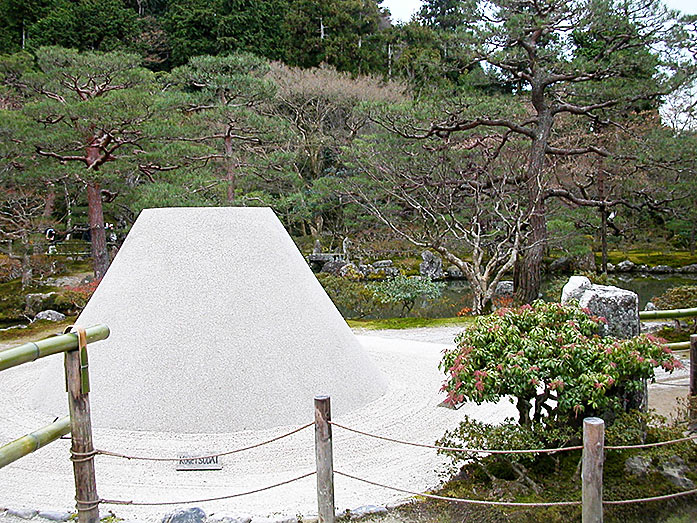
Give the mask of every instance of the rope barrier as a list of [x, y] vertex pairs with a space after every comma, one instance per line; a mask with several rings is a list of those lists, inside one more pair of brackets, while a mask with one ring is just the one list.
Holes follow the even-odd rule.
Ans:
[[[249, 450], [266, 445], [290, 436], [310, 427], [315, 425], [313, 421], [294, 430], [271, 439], [245, 447], [220, 453], [203, 456], [197, 456], [193, 458], [187, 457], [183, 459], [204, 459], [224, 456]], [[177, 462], [184, 458], [178, 457], [174, 458], [162, 457], [132, 456], [98, 449], [94, 452], [101, 455], [132, 460], [137, 460], [163, 462]]]
[[[452, 452], [465, 452], [495, 454], [513, 454], [536, 453], [554, 453], [565, 451], [582, 450], [583, 446], [575, 446], [545, 449], [517, 449], [511, 450], [489, 449], [481, 449], [454, 447], [446, 447], [405, 441], [365, 432], [345, 426], [329, 420], [330, 424], [336, 427], [365, 436], [390, 442], [412, 446], [420, 447]], [[669, 445], [697, 439], [697, 435], [660, 442], [644, 444], [616, 446], [604, 446], [605, 450], [625, 450], [647, 448]]]
[[[361, 478], [335, 470], [335, 474], [365, 483], [395, 491], [431, 499], [448, 501], [466, 504], [497, 506], [526, 507], [574, 506], [581, 505], [582, 501], [542, 502], [508, 502], [466, 499], [462, 498], [456, 498], [416, 492], [375, 482]], [[666, 500], [697, 494], [697, 488], [692, 490], [671, 494], [646, 498], [631, 499], [625, 500], [613, 500], [603, 501], [603, 505], [623, 505]]]
[[607, 450], [625, 450], [655, 447], [669, 445], [697, 439], [697, 435], [671, 440], [660, 442], [644, 444], [633, 445], [615, 446], [605, 446], [604, 448]]
[[671, 494], [646, 498], [624, 500], [610, 501], [603, 501], [603, 504], [610, 505], [623, 505], [635, 503], [648, 502], [659, 501], [671, 499], [685, 496], [690, 495], [697, 494], [697, 489], [692, 489], [692, 490]]
[[159, 502], [141, 502], [121, 500], [101, 499], [98, 502], [102, 504], [117, 505], [142, 506], [154, 506], [177, 505], [182, 505], [200, 503], [223, 500], [249, 495], [261, 492], [298, 481], [314, 475], [317, 472], [313, 471], [288, 480], [264, 487], [245, 492], [222, 496], [203, 499], [179, 501]]
[[369, 433], [344, 426], [332, 421], [329, 421], [330, 424], [336, 427], [365, 436], [400, 444], [445, 451], [460, 452], [482, 453], [493, 454], [513, 454], [536, 453], [555, 453], [565, 451], [582, 450], [584, 446], [577, 446], [543, 449], [506, 450], [492, 449], [480, 449], [453, 447], [446, 447], [405, 441]]
[[581, 501], [544, 502], [535, 503], [491, 501], [456, 498], [416, 492], [375, 482], [361, 478], [335, 470], [334, 473], [351, 479], [391, 490], [408, 494], [432, 499], [448, 501], [467, 504], [518, 507], [541, 507], [564, 506], [574, 506], [581, 505]]

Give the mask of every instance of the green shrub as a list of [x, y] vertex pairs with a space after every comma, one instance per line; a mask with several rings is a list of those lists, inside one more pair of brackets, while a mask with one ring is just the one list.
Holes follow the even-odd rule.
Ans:
[[345, 318], [362, 318], [375, 312], [381, 308], [381, 304], [375, 299], [373, 293], [368, 290], [365, 285], [357, 281], [335, 276], [328, 273], [318, 273], [317, 278], [332, 301]]
[[548, 423], [557, 419], [578, 425], [584, 416], [597, 415], [606, 418], [640, 405], [643, 398], [643, 380], [653, 378], [654, 368], [659, 365], [670, 371], [681, 365], [668, 349], [651, 336], [641, 336], [628, 340], [597, 336], [600, 324], [606, 319], [591, 316], [589, 311], [574, 306], [537, 301], [515, 309], [499, 309], [492, 315], [476, 318], [474, 325], [455, 338], [457, 346], [445, 352], [440, 367], [447, 377], [442, 389], [448, 392], [447, 402], [453, 405], [469, 400], [480, 404], [486, 401], [496, 401], [510, 395], [518, 408], [520, 424]]
[[402, 308], [400, 316], [402, 317], [411, 311], [417, 299], [421, 298], [430, 299], [435, 299], [441, 296], [445, 283], [439, 282], [433, 282], [430, 278], [424, 277], [409, 277], [404, 275], [400, 275], [378, 283], [369, 284], [368, 288], [379, 302], [386, 304], [400, 304]]
[[697, 285], [683, 285], [681, 286], [673, 287], [667, 290], [662, 294], [651, 301], [656, 305], [656, 307], [662, 310], [672, 309], [691, 308], [697, 307]]

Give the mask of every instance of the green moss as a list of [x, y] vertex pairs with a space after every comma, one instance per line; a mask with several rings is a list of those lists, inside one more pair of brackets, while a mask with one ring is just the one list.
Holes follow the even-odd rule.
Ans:
[[[674, 267], [680, 267], [691, 264], [697, 263], [697, 255], [692, 255], [687, 251], [673, 252], [669, 252], [658, 250], [654, 251], [648, 250], [634, 249], [636, 250], [618, 251], [612, 251], [608, 252], [608, 262], [616, 265], [620, 262], [628, 259], [636, 264], [645, 264], [650, 266], [663, 265], [668, 265]], [[601, 253], [595, 253], [597, 265], [601, 264]]]
[[413, 318], [395, 318], [368, 320], [346, 320], [350, 327], [374, 330], [389, 329], [401, 329], [430, 327], [453, 326], [462, 325], [463, 327], [469, 325], [475, 320], [471, 317], [433, 318], [435, 319], [421, 318]]

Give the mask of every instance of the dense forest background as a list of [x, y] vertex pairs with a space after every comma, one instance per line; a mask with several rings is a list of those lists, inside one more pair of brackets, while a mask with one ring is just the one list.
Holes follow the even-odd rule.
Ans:
[[662, 248], [695, 249], [697, 210], [694, 109], [697, 66], [697, 19], [669, 10], [658, 0], [488, 0], [429, 0], [409, 23], [394, 25], [378, 0], [270, 0], [257, 2], [213, 0], [0, 0], [0, 174], [0, 238], [27, 246], [48, 226], [64, 232], [84, 223], [91, 231], [96, 276], [101, 277], [109, 263], [104, 222], [114, 223], [119, 234], [126, 232], [143, 207], [184, 205], [264, 205], [273, 207], [293, 236], [309, 247], [317, 238], [330, 248], [349, 236], [355, 244], [389, 248], [431, 249], [462, 270], [475, 290], [475, 309], [484, 307], [501, 277], [513, 270], [518, 298], [526, 302], [538, 296], [543, 256], [552, 251], [578, 255], [611, 244], [627, 246], [649, 241]]

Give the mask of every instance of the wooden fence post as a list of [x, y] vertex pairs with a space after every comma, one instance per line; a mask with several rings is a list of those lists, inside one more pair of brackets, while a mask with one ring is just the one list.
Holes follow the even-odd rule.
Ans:
[[75, 482], [77, 507], [79, 523], [99, 523], [98, 499], [96, 484], [94, 461], [94, 452], [88, 392], [86, 361], [83, 368], [81, 360], [81, 349], [65, 352], [65, 366], [71, 424], [72, 442], [71, 449]]
[[603, 519], [602, 492], [604, 451], [604, 420], [594, 417], [590, 417], [583, 420], [583, 443], [582, 482], [582, 523], [602, 523]]
[[316, 396], [314, 400], [315, 414], [315, 442], [318, 514], [319, 523], [335, 523], [333, 458], [332, 439], [332, 429], [331, 424], [330, 396]]

